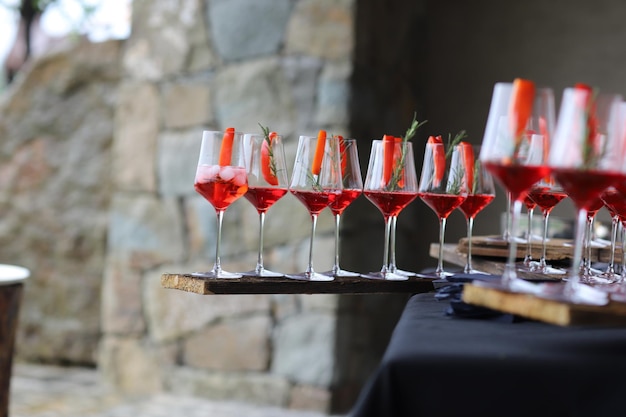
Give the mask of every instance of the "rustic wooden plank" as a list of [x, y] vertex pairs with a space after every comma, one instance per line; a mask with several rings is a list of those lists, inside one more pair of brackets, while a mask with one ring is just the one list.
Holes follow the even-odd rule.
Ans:
[[[502, 240], [500, 236], [495, 235], [491, 236], [476, 236], [472, 238], [472, 255], [507, 258], [509, 252], [508, 243]], [[571, 259], [573, 252], [573, 242], [568, 239], [560, 239], [552, 238], [548, 240], [546, 247], [546, 259], [550, 261], [562, 261]], [[608, 261], [610, 252], [610, 247], [592, 247], [591, 252], [591, 261]], [[531, 254], [534, 259], [539, 259], [541, 255], [541, 242], [533, 240], [531, 243]], [[527, 245], [524, 241], [517, 244], [517, 259], [523, 259], [526, 253]], [[467, 253], [467, 238], [461, 238], [458, 243], [458, 250], [463, 253]], [[616, 247], [616, 259], [621, 259], [621, 246]]]
[[571, 303], [563, 300], [542, 298], [532, 294], [511, 292], [496, 285], [476, 282], [465, 284], [462, 297], [463, 301], [470, 304], [488, 308], [498, 311], [561, 326], [584, 325], [621, 326], [626, 325], [626, 303], [611, 301], [606, 306], [596, 306]]
[[217, 294], [361, 294], [384, 293], [422, 293], [432, 291], [434, 287], [431, 279], [413, 278], [403, 281], [395, 281], [372, 279], [358, 277], [354, 278], [336, 278], [332, 281], [316, 282], [297, 280], [286, 278], [268, 278], [246, 277], [234, 279], [207, 279], [186, 274], [166, 273], [161, 276], [161, 284], [164, 288], [180, 290], [204, 295]]
[[[490, 274], [499, 275], [503, 273], [505, 265], [505, 261], [502, 257], [484, 256], [475, 255], [473, 250], [472, 262], [474, 269]], [[459, 266], [463, 266], [466, 264], [467, 254], [461, 251], [458, 245], [454, 244], [444, 244], [444, 262], [450, 263]], [[520, 277], [530, 281], [551, 281], [549, 280], [561, 281], [564, 275], [549, 275], [526, 272], [519, 272], [518, 274]], [[433, 243], [430, 247], [429, 255], [434, 258], [438, 257], [439, 243]], [[555, 263], [554, 266], [561, 266]]]

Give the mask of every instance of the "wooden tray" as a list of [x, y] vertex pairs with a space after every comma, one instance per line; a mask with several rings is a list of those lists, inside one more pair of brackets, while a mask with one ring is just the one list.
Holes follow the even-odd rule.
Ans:
[[318, 282], [303, 281], [286, 278], [264, 278], [246, 277], [235, 279], [206, 279], [188, 274], [172, 274], [166, 273], [161, 276], [161, 284], [164, 288], [181, 290], [204, 295], [217, 294], [362, 294], [385, 293], [422, 293], [434, 290], [433, 280], [420, 278], [410, 278], [404, 281], [390, 281], [357, 277], [353, 278], [336, 278], [332, 281]]
[[[496, 275], [500, 275], [504, 272], [506, 256], [509, 256], [507, 251], [505, 256], [495, 256], [491, 255], [487, 256], [475, 255], [474, 245], [472, 251], [473, 255], [472, 262], [474, 269], [490, 274]], [[462, 267], [466, 264], [467, 254], [462, 251], [458, 244], [445, 244], [443, 252], [444, 263], [450, 263]], [[530, 281], [561, 281], [565, 275], [548, 275], [529, 272], [518, 272], [518, 276]], [[438, 258], [438, 252], [439, 244], [433, 243], [430, 247], [429, 255], [434, 258]], [[558, 264], [557, 261], [552, 261], [552, 265], [567, 268], [568, 264], [567, 260]], [[453, 269], [447, 268], [444, 264], [444, 269]]]
[[[472, 255], [504, 258], [508, 257], [509, 249], [508, 243], [502, 240], [500, 236], [495, 235], [491, 236], [476, 236], [472, 238]], [[557, 239], [553, 238], [548, 240], [546, 247], [546, 259], [549, 261], [563, 261], [571, 259], [573, 251], [573, 241], [566, 239]], [[591, 252], [591, 261], [608, 262], [610, 255], [610, 247], [592, 247]], [[533, 240], [531, 244], [531, 254], [534, 259], [539, 259], [541, 255], [541, 242]], [[517, 245], [517, 258], [522, 260], [525, 256], [527, 248], [527, 244], [520, 241]], [[466, 254], [468, 249], [467, 238], [461, 238], [458, 243], [458, 251]], [[621, 259], [622, 253], [621, 248], [618, 244], [615, 255], [616, 259]]]
[[573, 303], [561, 300], [541, 298], [532, 294], [511, 292], [495, 284], [480, 282], [464, 284], [462, 299], [466, 303], [492, 309], [498, 311], [561, 326], [586, 325], [615, 326], [626, 326], [626, 303], [611, 301], [606, 305], [600, 306]]

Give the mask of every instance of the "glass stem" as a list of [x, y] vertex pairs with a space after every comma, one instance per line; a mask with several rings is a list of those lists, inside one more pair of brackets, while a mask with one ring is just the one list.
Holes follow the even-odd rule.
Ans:
[[333, 274], [337, 274], [340, 270], [339, 261], [339, 240], [340, 218], [340, 214], [334, 214], [335, 222], [335, 257], [334, 264], [332, 270]]
[[517, 278], [516, 271], [517, 243], [515, 236], [517, 228], [519, 216], [521, 213], [522, 201], [517, 199], [513, 201], [513, 209], [511, 215], [511, 231], [509, 237], [509, 253], [503, 276], [503, 284], [506, 286], [510, 284]]
[[390, 215], [385, 218], [385, 237], [384, 244], [383, 265], [381, 271], [383, 275], [391, 271], [389, 269], [389, 248], [390, 234], [392, 218]]
[[261, 211], [259, 214], [259, 248], [258, 253], [257, 264], [255, 270], [258, 275], [260, 275], [264, 269], [263, 252], [264, 231], [265, 211]]
[[586, 261], [584, 265], [585, 275], [591, 275], [591, 264], [592, 244], [591, 246], [593, 231], [594, 217], [589, 217], [589, 215], [586, 219], [586, 226], [587, 228], [585, 242], [585, 255]]
[[467, 217], [467, 230], [468, 244], [468, 248], [466, 264], [464, 269], [464, 273], [471, 273], [473, 269], [472, 262], [472, 234], [474, 217]]
[[445, 234], [446, 218], [444, 217], [440, 217], [439, 220], [440, 231], [439, 232], [439, 245], [438, 260], [438, 264], [435, 272], [438, 277], [442, 278], [444, 277], [443, 260], [444, 235]]
[[585, 237], [586, 226], [588, 221], [587, 216], [587, 210], [583, 208], [584, 209], [579, 209], [576, 227], [575, 242], [572, 263], [571, 274], [565, 288], [568, 292], [574, 290], [580, 283], [580, 266], [583, 248], [583, 244]]
[[543, 224], [542, 247], [542, 252], [540, 260], [540, 267], [543, 271], [547, 267], [546, 258], [547, 241], [548, 225], [548, 221], [550, 213], [550, 210], [543, 210]]
[[395, 245], [396, 241], [396, 234], [397, 216], [391, 216], [390, 235], [390, 247], [389, 249], [390, 253], [389, 268], [390, 272], [395, 273], [397, 268], [396, 263]]
[[312, 275], [314, 273], [313, 266], [313, 246], [316, 227], [318, 215], [316, 214], [311, 214], [312, 223], [311, 228], [310, 244], [309, 251], [309, 256], [308, 265], [305, 273], [308, 275]]
[[626, 226], [625, 228], [622, 222], [621, 229], [622, 253], [621, 277], [622, 287], [625, 285], [626, 281], [626, 252], [625, 248], [626, 238]]
[[611, 246], [610, 259], [605, 274], [610, 276], [614, 275], [615, 271], [614, 265], [615, 257], [616, 242], [617, 234], [617, 228], [619, 220], [619, 216], [613, 216], [611, 220]]
[[507, 192], [506, 204], [505, 221], [505, 228], [503, 234], [503, 240], [505, 241], [509, 241], [511, 233], [511, 217], [512, 201], [512, 197], [510, 192]]
[[217, 237], [216, 248], [215, 263], [213, 269], [216, 278], [220, 274], [222, 270], [221, 266], [220, 253], [220, 247], [222, 230], [223, 218], [224, 210], [216, 210], [217, 216]]
[[526, 254], [523, 262], [525, 266], [529, 266], [532, 260], [532, 248], [531, 250], [532, 242], [531, 244], [532, 238], [532, 222], [534, 209], [527, 208], [528, 214], [527, 213], [528, 218], [527, 233], [526, 239], [527, 237], [527, 245]]

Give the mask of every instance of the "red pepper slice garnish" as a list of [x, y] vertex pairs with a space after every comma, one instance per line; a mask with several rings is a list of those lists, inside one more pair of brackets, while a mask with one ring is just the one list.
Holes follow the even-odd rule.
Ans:
[[229, 166], [231, 163], [232, 153], [234, 138], [235, 128], [230, 127], [225, 130], [220, 149], [219, 162], [219, 166]]
[[267, 183], [271, 185], [275, 186], [279, 184], [278, 179], [274, 174], [272, 167], [272, 163], [271, 150], [272, 143], [277, 134], [276, 132], [270, 132], [268, 136], [269, 138], [269, 143], [264, 138], [261, 148], [261, 168], [262, 174]]
[[326, 137], [326, 131], [321, 129], [318, 133], [316, 147], [312, 167], [312, 175], [320, 175], [321, 169], [324, 152]]
[[511, 129], [514, 135], [515, 144], [517, 149], [521, 143], [527, 124], [532, 112], [535, 94], [535, 86], [534, 82], [524, 79], [518, 78], [513, 81], [513, 89], [510, 103], [509, 112], [510, 123]]
[[468, 193], [473, 193], [474, 189], [474, 174], [475, 158], [473, 146], [467, 142], [463, 141], [458, 144], [461, 146], [463, 164], [465, 172], [466, 185]]
[[384, 135], [383, 138], [383, 183], [387, 184], [391, 178], [394, 166], [394, 155], [395, 141], [395, 137], [390, 135]]
[[443, 144], [443, 138], [440, 135], [436, 136], [431, 136], [427, 139], [429, 144], [440, 144], [441, 146], [432, 146], [433, 152], [434, 174], [433, 185], [434, 187], [438, 187], [443, 179], [444, 178], [446, 165], [445, 150]]

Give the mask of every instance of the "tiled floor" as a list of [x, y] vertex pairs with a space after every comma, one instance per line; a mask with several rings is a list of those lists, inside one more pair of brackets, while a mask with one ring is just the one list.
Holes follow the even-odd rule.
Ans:
[[99, 382], [98, 375], [95, 370], [80, 368], [70, 368], [21, 364], [14, 364], [11, 384], [10, 417], [324, 417], [321, 413], [289, 410], [245, 404], [218, 402], [195, 398], [185, 398], [164, 394], [145, 399], [133, 401], [125, 401], [105, 389]]

